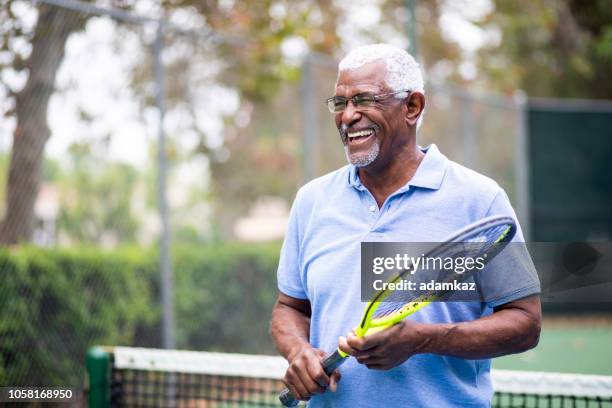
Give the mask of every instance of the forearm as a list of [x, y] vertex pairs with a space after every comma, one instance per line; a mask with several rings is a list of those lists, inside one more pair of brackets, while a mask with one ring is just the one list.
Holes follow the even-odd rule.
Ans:
[[276, 347], [280, 354], [290, 361], [293, 356], [306, 347], [310, 347], [309, 340], [310, 318], [302, 312], [277, 301], [273, 310], [271, 324], [271, 335]]
[[521, 352], [534, 347], [538, 342], [540, 331], [540, 319], [539, 314], [533, 314], [519, 308], [509, 308], [500, 310], [489, 316], [470, 322], [424, 325], [420, 327], [426, 332], [424, 337], [428, 339], [421, 352], [430, 353], [470, 359], [478, 359], [491, 358]]

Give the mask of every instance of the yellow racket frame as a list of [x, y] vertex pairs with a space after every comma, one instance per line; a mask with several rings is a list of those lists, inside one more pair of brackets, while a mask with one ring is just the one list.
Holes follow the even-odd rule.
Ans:
[[[372, 318], [372, 317], [380, 305], [389, 294], [389, 291], [383, 291], [376, 294], [373, 301], [369, 301], [365, 309], [365, 312], [360, 324], [355, 330], [356, 336], [361, 338], [388, 328], [398, 323], [408, 316], [418, 311], [437, 299], [432, 295], [422, 295], [415, 300], [406, 304], [403, 307], [387, 316], [379, 318]], [[494, 243], [500, 243], [512, 228], [508, 227]], [[343, 357], [348, 357], [348, 355], [338, 348], [338, 353]], [[389, 282], [397, 282], [402, 276], [398, 275]]]

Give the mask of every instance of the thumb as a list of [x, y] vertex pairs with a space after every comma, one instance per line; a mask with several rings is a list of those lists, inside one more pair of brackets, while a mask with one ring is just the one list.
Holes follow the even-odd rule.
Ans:
[[332, 374], [330, 378], [330, 382], [329, 387], [332, 392], [336, 392], [338, 384], [341, 378], [341, 375], [339, 370], [335, 370]]

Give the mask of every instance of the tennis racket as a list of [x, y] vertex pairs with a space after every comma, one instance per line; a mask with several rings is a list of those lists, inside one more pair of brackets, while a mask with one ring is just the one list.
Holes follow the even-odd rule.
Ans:
[[[465, 227], [452, 235], [441, 244], [426, 253], [424, 257], [456, 259], [462, 257], [482, 258], [485, 264], [489, 262], [504, 249], [506, 244], [512, 240], [516, 231], [516, 224], [512, 218], [504, 216], [492, 216], [480, 220]], [[360, 322], [354, 333], [360, 338], [392, 326], [436, 300], [445, 300], [453, 291], [441, 289], [427, 292], [418, 296], [416, 299], [406, 300], [406, 294], [396, 290], [382, 290], [377, 292], [367, 304]], [[338, 349], [321, 360], [324, 370], [328, 376], [345, 361], [348, 355]], [[295, 407], [299, 402], [286, 387], [280, 394], [279, 398], [282, 404], [287, 407]], [[461, 274], [448, 274], [446, 279], [451, 280], [464, 281], [474, 274], [477, 269], [473, 268]], [[389, 282], [397, 282], [407, 274], [411, 273], [412, 268], [406, 268], [389, 280]]]

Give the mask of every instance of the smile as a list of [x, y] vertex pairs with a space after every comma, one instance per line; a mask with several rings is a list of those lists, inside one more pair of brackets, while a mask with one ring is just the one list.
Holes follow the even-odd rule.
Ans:
[[362, 130], [354, 132], [348, 132], [347, 134], [348, 142], [352, 145], [359, 144], [363, 143], [369, 139], [375, 133], [373, 129], [364, 129], [366, 130]]

